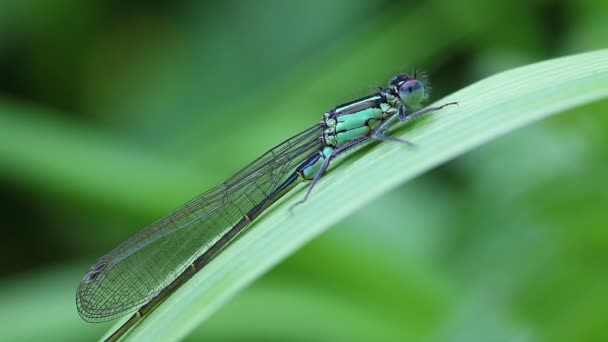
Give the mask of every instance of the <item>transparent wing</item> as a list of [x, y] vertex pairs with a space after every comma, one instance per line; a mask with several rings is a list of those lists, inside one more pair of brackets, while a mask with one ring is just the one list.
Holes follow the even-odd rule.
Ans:
[[77, 304], [78, 312], [84, 320], [94, 322], [109, 320], [124, 315], [136, 307], [144, 305], [174, 280], [197, 258], [201, 255], [252, 208], [270, 194], [294, 171], [296, 167], [318, 150], [321, 144], [318, 138], [322, 132], [321, 125], [316, 125], [278, 145], [260, 157], [219, 186], [208, 191], [188, 202], [170, 214], [144, 229], [99, 259], [89, 270], [81, 282], [77, 292]]

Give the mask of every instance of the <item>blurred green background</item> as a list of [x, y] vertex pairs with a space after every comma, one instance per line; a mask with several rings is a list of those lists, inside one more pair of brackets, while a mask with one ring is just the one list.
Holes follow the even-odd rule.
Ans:
[[[0, 244], [0, 341], [61, 341], [98, 339], [113, 323], [87, 324], [77, 316], [74, 297], [78, 283], [92, 262], [150, 222], [227, 177], [272, 146], [317, 121], [322, 113], [335, 105], [366, 94], [398, 72], [416, 67], [427, 71], [433, 84], [433, 100], [498, 71], [553, 57], [607, 47], [606, 1], [535, 0], [531, 1], [313, 1], [135, 1], [28, 0], [0, 2], [0, 210], [3, 233]], [[582, 107], [517, 131], [434, 170], [383, 196], [303, 248], [241, 293], [189, 336], [190, 341], [608, 341], [608, 187], [605, 176], [608, 171], [608, 100]]]

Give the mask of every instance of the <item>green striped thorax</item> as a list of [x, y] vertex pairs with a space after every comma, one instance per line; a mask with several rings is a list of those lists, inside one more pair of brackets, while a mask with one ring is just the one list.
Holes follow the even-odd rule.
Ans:
[[374, 94], [339, 106], [324, 114], [322, 122], [324, 129], [323, 139], [325, 144], [332, 147], [341, 147], [355, 139], [369, 135], [380, 123], [398, 113], [410, 112], [419, 109], [428, 97], [427, 88], [422, 80], [408, 74], [399, 74], [391, 79], [387, 88], [379, 88]]

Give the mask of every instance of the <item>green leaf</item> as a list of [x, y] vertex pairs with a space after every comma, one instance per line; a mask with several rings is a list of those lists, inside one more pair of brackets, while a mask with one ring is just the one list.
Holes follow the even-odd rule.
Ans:
[[391, 189], [438, 165], [517, 128], [543, 118], [608, 96], [608, 49], [556, 59], [521, 67], [489, 77], [436, 102], [436, 105], [457, 100], [460, 106], [452, 106], [438, 112], [417, 119], [398, 128], [394, 133], [415, 143], [417, 147], [411, 148], [395, 143], [374, 143], [334, 162], [333, 169], [321, 179], [308, 202], [300, 206], [290, 215], [287, 208], [301, 198], [306, 185], [301, 185], [267, 211], [245, 232], [204, 269], [174, 293], [126, 335], [128, 340], [176, 340], [187, 336], [191, 330], [205, 320], [236, 293], [297, 249], [348, 215], [361, 208]]

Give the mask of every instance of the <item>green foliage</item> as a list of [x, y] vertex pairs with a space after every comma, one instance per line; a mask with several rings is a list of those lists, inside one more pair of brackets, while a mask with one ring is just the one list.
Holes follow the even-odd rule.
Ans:
[[[435, 101], [459, 100], [461, 105], [409, 123], [393, 132], [419, 144], [413, 149], [393, 144], [373, 144], [336, 161], [307, 204], [288, 217], [285, 208], [302, 195], [302, 186], [269, 212], [221, 258], [138, 327], [137, 336], [157, 331], [195, 341], [310, 340], [328, 341], [475, 340], [605, 341], [608, 283], [604, 268], [608, 260], [608, 182], [608, 124], [605, 91], [605, 15], [608, 3], [599, 1], [428, 1], [423, 3], [355, 0], [292, 2], [266, 0], [253, 2], [107, 2], [29, 0], [0, 2], [0, 214], [3, 218], [0, 246], [0, 340], [94, 340], [117, 323], [86, 324], [76, 314], [74, 296], [78, 282], [94, 259], [180, 204], [222, 181], [274, 145], [310, 125], [332, 106], [369, 93], [396, 73], [416, 67], [428, 71]], [[518, 69], [512, 68], [565, 55], [575, 55]], [[563, 114], [529, 126], [529, 122], [564, 110]], [[220, 269], [241, 260], [237, 269]]]

